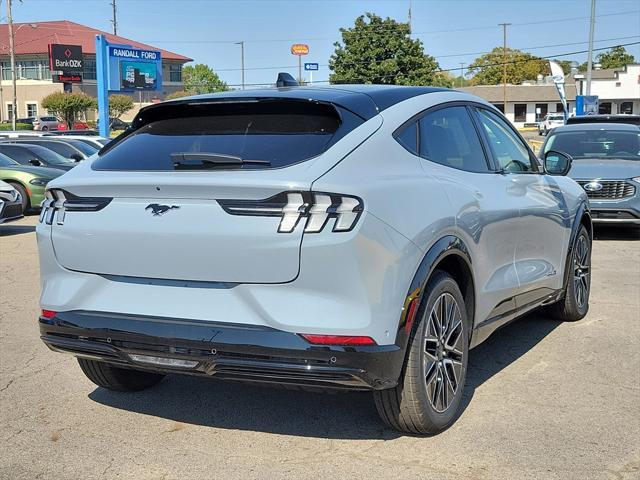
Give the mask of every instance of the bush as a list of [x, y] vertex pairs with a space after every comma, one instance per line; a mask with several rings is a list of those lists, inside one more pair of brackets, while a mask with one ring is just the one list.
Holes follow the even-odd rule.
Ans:
[[192, 95], [192, 94], [183, 90], [179, 90], [166, 95], [165, 100], [170, 100], [184, 97]]
[[87, 109], [96, 108], [96, 100], [89, 96], [83, 93], [71, 93], [55, 92], [43, 98], [41, 102], [42, 108], [46, 109], [49, 113], [62, 118], [69, 128], [73, 128], [74, 122], [79, 114], [84, 114]]
[[[33, 130], [33, 125], [26, 123], [16, 123], [16, 130]], [[0, 131], [9, 131], [13, 130], [12, 125], [11, 123], [3, 123], [1, 124], [0, 125]]]

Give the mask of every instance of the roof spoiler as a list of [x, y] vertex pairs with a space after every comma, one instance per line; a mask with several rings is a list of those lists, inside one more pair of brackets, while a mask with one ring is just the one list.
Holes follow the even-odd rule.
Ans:
[[290, 87], [299, 86], [299, 83], [288, 73], [284, 72], [280, 72], [277, 78], [276, 87], [280, 88], [283, 87]]

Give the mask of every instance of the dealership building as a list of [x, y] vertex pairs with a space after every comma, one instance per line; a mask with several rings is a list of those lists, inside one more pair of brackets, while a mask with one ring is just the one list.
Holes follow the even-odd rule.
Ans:
[[[41, 100], [50, 93], [65, 91], [65, 84], [53, 82], [49, 61], [49, 44], [81, 45], [83, 62], [82, 83], [73, 83], [66, 86], [75, 92], [81, 92], [97, 97], [95, 36], [102, 33], [110, 44], [126, 45], [139, 49], [160, 51], [162, 59], [162, 84], [159, 91], [130, 92], [136, 102], [148, 103], [156, 99], [162, 99], [169, 93], [183, 89], [182, 66], [193, 59], [182, 55], [161, 49], [130, 39], [118, 36], [69, 21], [47, 21], [49, 22], [15, 23], [14, 27], [17, 93], [17, 107], [16, 118], [27, 118], [48, 113], [41, 107]], [[12, 101], [13, 93], [10, 57], [8, 24], [0, 24], [0, 106], [0, 121], [12, 119]]]
[[[599, 96], [599, 114], [640, 114], [640, 64], [631, 64], [619, 69], [596, 69], [592, 71], [591, 95]], [[544, 78], [540, 76], [537, 81], [524, 83], [520, 85], [506, 85], [507, 106], [505, 115], [515, 126], [520, 127], [540, 121], [547, 113], [562, 112], [563, 108], [559, 95], [551, 77]], [[569, 115], [575, 115], [575, 95], [586, 95], [586, 74], [574, 73], [565, 77], [565, 89]], [[472, 86], [459, 89], [488, 100], [503, 112], [504, 85], [490, 85], [488, 86]]]

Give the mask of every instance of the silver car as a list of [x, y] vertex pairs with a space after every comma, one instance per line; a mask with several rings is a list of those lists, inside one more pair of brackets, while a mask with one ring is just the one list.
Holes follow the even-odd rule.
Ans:
[[566, 153], [573, 157], [572, 167], [569, 173], [585, 190], [589, 198], [593, 223], [622, 225], [640, 225], [640, 128], [636, 125], [617, 123], [586, 123], [559, 127], [552, 131], [542, 147], [541, 152], [547, 152], [551, 150], [558, 150]]
[[372, 391], [380, 415], [387, 424], [406, 433], [433, 434], [450, 426], [460, 414], [470, 349], [484, 341], [494, 330], [538, 307], [547, 306], [555, 319], [571, 321], [581, 319], [589, 311], [591, 222], [586, 192], [565, 174], [571, 160], [559, 152], [547, 151], [542, 171], [527, 144], [495, 107], [477, 97], [446, 89], [365, 85], [326, 86], [236, 91], [175, 100], [143, 108], [129, 130], [86, 161], [50, 183], [37, 230], [42, 280], [40, 333], [49, 348], [77, 356], [83, 373], [98, 386], [117, 391], [139, 390], [153, 385], [170, 373], [308, 387]]

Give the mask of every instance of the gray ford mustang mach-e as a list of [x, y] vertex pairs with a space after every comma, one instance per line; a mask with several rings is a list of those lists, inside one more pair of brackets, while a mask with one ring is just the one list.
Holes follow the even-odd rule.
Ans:
[[42, 339], [51, 349], [76, 355], [84, 373], [97, 385], [121, 392], [150, 387], [171, 372], [218, 378], [328, 388], [372, 390], [382, 419], [391, 426], [405, 432], [432, 434], [449, 427], [459, 415], [470, 349], [502, 325], [542, 305], [560, 320], [578, 320], [587, 313], [590, 283], [591, 221], [585, 191], [565, 174], [572, 160], [561, 152], [547, 151], [543, 170], [526, 143], [495, 108], [477, 97], [441, 88], [341, 85], [323, 88], [291, 87], [196, 96], [142, 108], [128, 132], [48, 186], [47, 196], [37, 230], [42, 279], [40, 328]]

